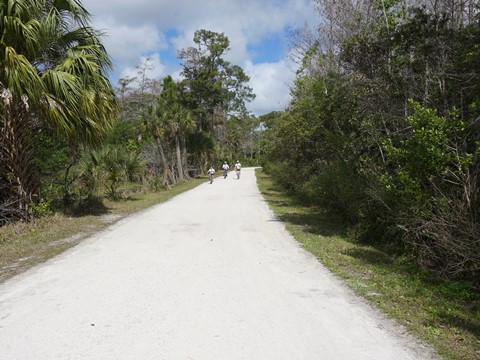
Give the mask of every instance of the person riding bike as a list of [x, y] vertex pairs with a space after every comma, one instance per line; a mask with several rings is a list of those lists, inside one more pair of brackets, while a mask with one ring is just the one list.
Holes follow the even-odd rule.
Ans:
[[215, 172], [214, 168], [213, 167], [212, 165], [209, 170], [207, 172], [210, 184], [214, 183], [213, 182], [213, 175]]
[[229, 166], [227, 162], [228, 161], [224, 161], [224, 165], [223, 163], [222, 168], [224, 170], [223, 175], [225, 179], [228, 175]]
[[235, 166], [235, 172], [238, 180], [240, 178], [241, 164], [239, 161], [240, 160], [237, 160]]

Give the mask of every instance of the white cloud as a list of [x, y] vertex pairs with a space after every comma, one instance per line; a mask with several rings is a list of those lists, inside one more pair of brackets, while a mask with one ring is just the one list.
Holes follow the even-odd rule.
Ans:
[[[171, 73], [167, 71], [167, 66], [162, 63], [160, 56], [160, 54], [156, 53], [147, 57], [143, 56], [139, 57], [138, 60], [139, 66], [143, 66], [145, 64], [149, 65], [146, 71], [146, 77], [153, 79], [159, 79]], [[121, 71], [120, 77], [130, 77], [128, 78], [138, 77], [138, 72], [139, 68], [136, 66], [134, 67], [126, 67]]]
[[131, 66], [137, 64], [140, 56], [155, 51], [166, 49], [168, 45], [166, 39], [160, 31], [153, 25], [144, 25], [140, 27], [130, 27], [122, 25], [119, 26], [111, 25], [106, 22], [101, 23], [97, 22], [95, 27], [104, 31], [105, 35], [103, 41], [107, 51], [112, 58], [118, 71], [127, 66]]
[[[171, 58], [175, 51], [193, 45], [193, 35], [196, 29], [205, 29], [224, 33], [230, 39], [230, 50], [225, 57], [228, 61], [244, 67], [245, 71], [251, 76], [251, 84], [258, 98], [248, 107], [257, 114], [280, 109], [287, 105], [289, 100], [289, 90], [287, 84], [291, 84], [294, 74], [288, 67], [287, 59], [269, 59], [270, 63], [253, 64], [254, 54], [249, 52], [252, 46], [260, 46], [265, 39], [280, 35], [285, 36], [286, 28], [303, 26], [305, 22], [314, 23], [317, 16], [314, 10], [314, 0], [183, 0], [84, 0], [83, 5], [93, 16], [93, 24], [95, 28], [102, 29], [107, 33], [104, 43], [114, 62], [116, 72], [115, 77], [134, 74], [142, 59], [148, 56], [154, 59], [156, 69], [155, 74], [162, 76], [169, 74], [178, 77], [180, 60]], [[174, 38], [166, 38], [172, 32], [176, 34]], [[169, 57], [162, 51], [169, 50]]]
[[114, 17], [119, 24], [130, 24], [135, 27], [147, 23], [159, 23], [164, 28], [183, 28], [189, 25], [198, 26], [203, 24], [206, 20], [212, 23], [219, 22], [226, 20], [233, 26], [241, 25], [245, 30], [249, 27], [251, 36], [262, 36], [265, 32], [280, 31], [286, 23], [303, 23], [304, 19], [312, 17], [313, 1], [309, 0], [205, 0], [200, 1], [196, 0], [138, 0], [134, 1], [128, 0], [84, 0], [83, 3], [87, 10], [97, 19], [108, 16]]
[[255, 115], [261, 115], [273, 111], [279, 111], [284, 110], [289, 103], [291, 98], [289, 89], [294, 80], [295, 74], [292, 64], [285, 60], [275, 63], [266, 63], [254, 64], [248, 61], [245, 67], [245, 72], [251, 79], [250, 84], [256, 96], [255, 100], [250, 103], [248, 107]]
[[[106, 42], [109, 49], [122, 57], [121, 63], [131, 62], [132, 43], [136, 41], [142, 50], [140, 45], [159, 41], [158, 37], [163, 32], [174, 29], [180, 34], [174, 43], [179, 49], [191, 45], [194, 31], [202, 28], [225, 33], [231, 41], [231, 51], [229, 57], [239, 63], [248, 59], [247, 44], [259, 44], [262, 39], [274, 33], [282, 32], [287, 26], [301, 26], [305, 21], [314, 19], [313, 4], [312, 0], [245, 0], [241, 1], [233, 0], [185, 0], [181, 1], [163, 0], [84, 0], [83, 4], [93, 15], [94, 23], [96, 27], [104, 28], [111, 36]], [[130, 42], [122, 44], [122, 40], [125, 36]], [[124, 49], [118, 49], [124, 45]]]

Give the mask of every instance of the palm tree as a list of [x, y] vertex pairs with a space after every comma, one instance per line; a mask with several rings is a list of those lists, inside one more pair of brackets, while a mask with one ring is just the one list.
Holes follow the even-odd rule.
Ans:
[[118, 191], [121, 184], [127, 177], [126, 160], [127, 162], [127, 153], [123, 147], [104, 147], [102, 150], [102, 165], [105, 175], [105, 184], [107, 196], [114, 200], [118, 200], [120, 196]]
[[106, 195], [115, 200], [120, 197], [118, 191], [121, 185], [126, 181], [136, 181], [143, 173], [144, 165], [140, 158], [138, 153], [129, 151], [125, 147], [108, 145], [97, 149], [91, 149], [85, 153], [79, 162], [77, 169], [78, 178], [80, 179], [88, 197], [93, 198], [99, 194], [99, 190], [103, 188], [106, 190]]
[[170, 168], [170, 166], [166, 156], [164, 146], [165, 130], [162, 126], [164, 119], [165, 113], [160, 110], [158, 104], [154, 104], [149, 106], [146, 113], [143, 118], [143, 122], [146, 132], [151, 135], [154, 141], [156, 149], [158, 153], [163, 169], [163, 177], [164, 185], [168, 186], [176, 184], [175, 178]]
[[112, 125], [117, 113], [117, 105], [113, 88], [105, 75], [111, 64], [110, 59], [100, 41], [101, 33], [89, 27], [89, 14], [79, 0], [0, 0], [0, 168], [1, 172], [0, 199], [5, 203], [13, 204], [10, 211], [27, 220], [29, 216], [29, 206], [38, 192], [40, 182], [33, 165], [33, 157], [35, 149], [35, 134], [44, 126], [51, 126], [74, 144], [81, 142], [89, 144], [96, 143], [104, 132]]
[[179, 103], [176, 103], [171, 105], [167, 112], [167, 116], [166, 119], [169, 132], [173, 138], [175, 143], [175, 149], [178, 173], [180, 182], [184, 179], [184, 176], [182, 160], [182, 143], [184, 143], [183, 138], [185, 134], [195, 130], [195, 118], [191, 112]]
[[178, 177], [181, 182], [184, 178], [184, 164], [182, 164], [182, 146], [184, 135], [194, 130], [196, 123], [192, 112], [181, 104], [178, 97], [179, 90], [178, 86], [170, 76], [166, 76], [163, 81], [163, 89], [157, 100], [157, 115], [161, 122], [161, 126], [174, 142], [175, 146], [175, 151], [178, 173]]
[[81, 186], [86, 192], [88, 198], [93, 198], [97, 197], [99, 190], [105, 182], [105, 173], [103, 170], [103, 148], [98, 149], [90, 149], [90, 151], [85, 152], [78, 162], [76, 169], [77, 174], [76, 178], [81, 181]]

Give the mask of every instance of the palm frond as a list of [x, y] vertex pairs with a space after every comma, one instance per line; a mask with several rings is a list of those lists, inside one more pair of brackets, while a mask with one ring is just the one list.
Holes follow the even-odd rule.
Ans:
[[78, 95], [82, 93], [81, 84], [79, 84], [78, 77], [68, 72], [56, 70], [47, 70], [41, 77], [45, 90], [46, 91], [56, 95], [57, 98], [62, 99], [62, 102], [69, 105], [72, 110], [78, 111], [79, 109]]
[[4, 50], [0, 54], [0, 62], [3, 66], [3, 72], [2, 74], [4, 78], [0, 80], [5, 86], [9, 88], [11, 92], [18, 96], [26, 94], [31, 98], [34, 98], [40, 95], [41, 87], [41, 80], [34, 66], [22, 55], [17, 53], [15, 49], [9, 46], [4, 47], [0, 47], [0, 50]]
[[60, 12], [64, 16], [70, 17], [82, 27], [87, 25], [90, 20], [91, 15], [82, 5], [81, 1], [75, 0], [52, 0], [52, 6]]

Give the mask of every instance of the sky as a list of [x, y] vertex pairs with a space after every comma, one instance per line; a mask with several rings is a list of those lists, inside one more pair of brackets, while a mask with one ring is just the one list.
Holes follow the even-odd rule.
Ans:
[[196, 30], [204, 29], [226, 34], [230, 41], [230, 49], [223, 57], [233, 64], [241, 66], [250, 78], [249, 86], [253, 88], [257, 98], [247, 105], [248, 109], [257, 116], [273, 111], [281, 111], [287, 106], [290, 100], [289, 88], [295, 76], [296, 65], [289, 60], [288, 55], [289, 46], [288, 35], [292, 29], [315, 25], [318, 16], [312, 0], [112, 0], [83, 0], [82, 4], [92, 16], [91, 23], [93, 27], [104, 32], [103, 42], [114, 63], [114, 69], [109, 76], [114, 86], [118, 85], [118, 78], [136, 75], [137, 67], [148, 58], [154, 67], [148, 74], [150, 78], [160, 78], [170, 75], [179, 80], [181, 64], [177, 56], [177, 50], [193, 46], [193, 35]]

